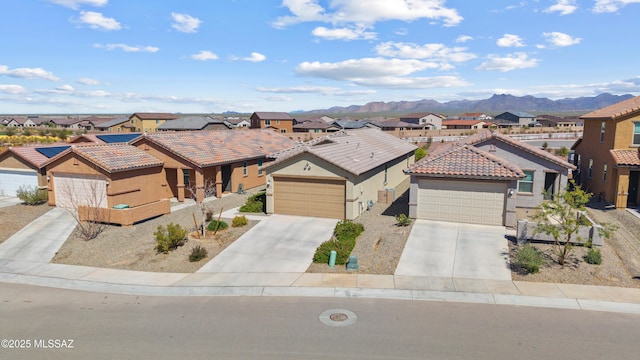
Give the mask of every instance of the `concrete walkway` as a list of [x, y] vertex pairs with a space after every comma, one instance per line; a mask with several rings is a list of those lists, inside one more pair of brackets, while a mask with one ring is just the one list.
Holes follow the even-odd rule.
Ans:
[[[49, 263], [54, 254], [73, 229], [74, 224], [65, 210], [53, 209], [0, 245], [0, 282], [24, 284], [95, 292], [147, 296], [275, 296], [398, 299], [424, 301], [444, 301], [589, 310], [640, 314], [640, 289], [599, 286], [542, 283], [453, 277], [353, 274], [322, 274], [282, 269], [278, 272], [252, 272], [245, 270], [238, 272], [157, 273], [110, 269]], [[296, 234], [304, 230], [290, 229]]]

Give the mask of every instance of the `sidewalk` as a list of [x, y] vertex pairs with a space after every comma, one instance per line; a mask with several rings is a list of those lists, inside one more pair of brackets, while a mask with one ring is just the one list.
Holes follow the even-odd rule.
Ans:
[[54, 208], [0, 245], [0, 282], [14, 283], [86, 291], [147, 296], [278, 296], [352, 298], [369, 298], [461, 302], [603, 311], [640, 314], [640, 289], [612, 287], [461, 278], [362, 274], [329, 274], [294, 272], [262, 273], [201, 273], [169, 273], [143, 272], [49, 263], [51, 258], [73, 230], [75, 223], [65, 217], [66, 211]]

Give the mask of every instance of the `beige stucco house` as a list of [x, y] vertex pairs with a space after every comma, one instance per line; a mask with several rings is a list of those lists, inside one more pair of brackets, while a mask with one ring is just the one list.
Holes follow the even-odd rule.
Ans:
[[396, 187], [409, 178], [403, 171], [414, 162], [414, 152], [417, 146], [375, 129], [358, 129], [356, 130], [345, 130], [312, 141], [273, 155], [275, 161], [266, 167], [267, 175], [266, 208], [269, 213], [344, 219], [355, 219], [371, 204], [377, 201], [379, 191]]

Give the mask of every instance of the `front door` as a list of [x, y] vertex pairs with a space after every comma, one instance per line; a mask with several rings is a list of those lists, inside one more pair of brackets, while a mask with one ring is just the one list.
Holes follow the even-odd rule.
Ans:
[[637, 205], [638, 191], [638, 184], [640, 177], [640, 172], [636, 171], [631, 171], [630, 173], [629, 180], [629, 184], [627, 204], [630, 205]]
[[556, 181], [558, 174], [556, 173], [551, 173], [547, 172], [546, 174], [545, 172], [545, 179], [544, 190], [545, 188], [544, 199], [547, 200], [551, 200], [555, 194], [556, 188]]
[[232, 184], [231, 180], [232, 176], [232, 170], [230, 165], [226, 165], [222, 166], [222, 182], [223, 192], [232, 192]]

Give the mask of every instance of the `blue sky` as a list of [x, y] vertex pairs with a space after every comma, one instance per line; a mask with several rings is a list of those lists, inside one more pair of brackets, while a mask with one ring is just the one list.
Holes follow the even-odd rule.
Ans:
[[597, 95], [604, 92], [640, 95], [639, 52], [635, 42], [640, 30], [635, 24], [640, 13], [640, 0], [525, 0], [521, 1], [437, 0], [170, 0], [22, 0], [4, 2], [0, 18], [0, 113], [129, 113], [146, 111], [200, 113], [309, 110], [379, 101], [484, 99], [495, 93], [559, 98]]

